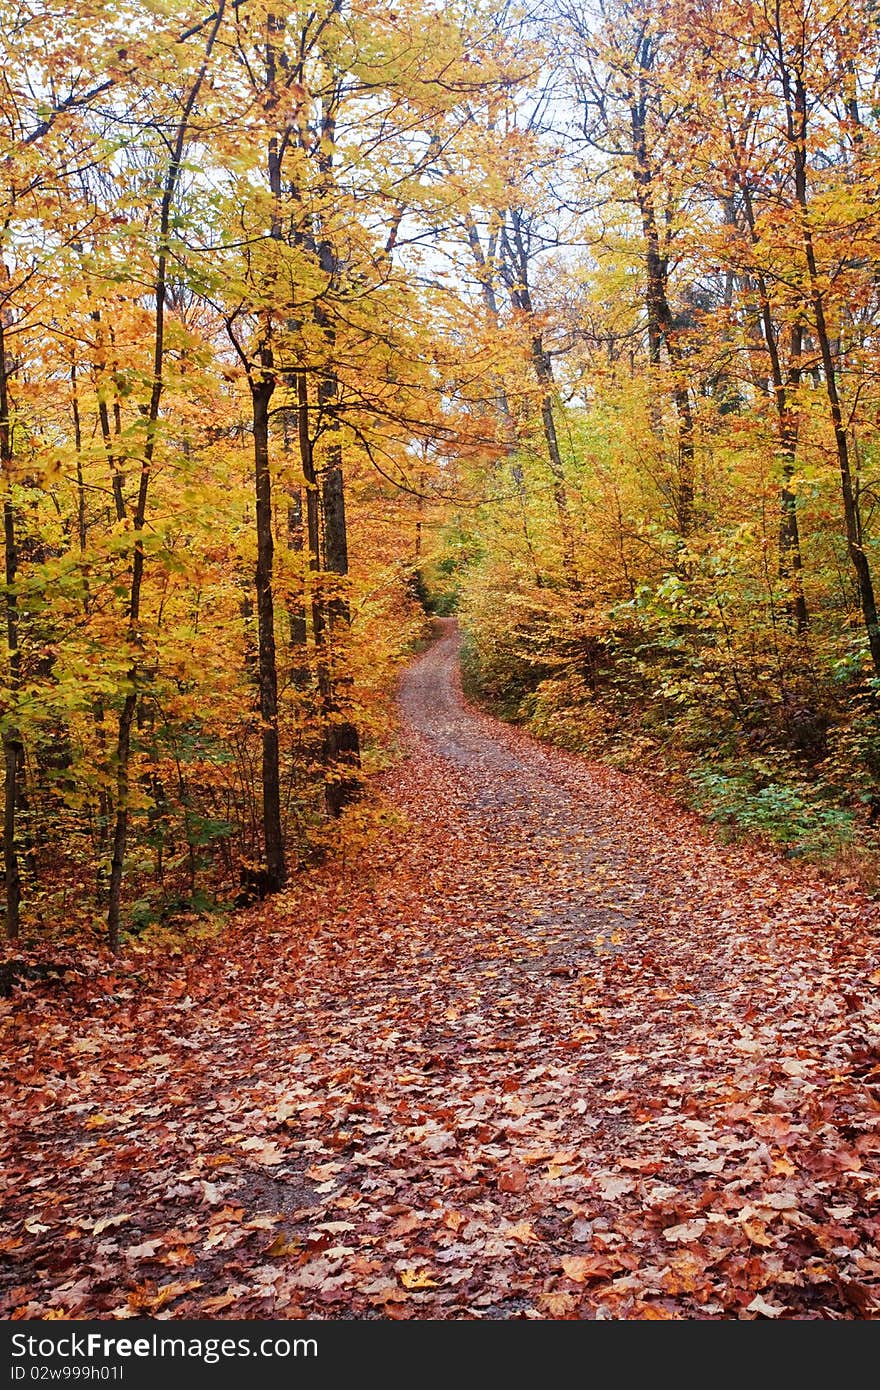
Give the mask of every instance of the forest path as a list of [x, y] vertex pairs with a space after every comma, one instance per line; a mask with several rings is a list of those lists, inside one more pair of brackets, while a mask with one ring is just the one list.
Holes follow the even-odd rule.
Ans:
[[633, 778], [544, 746], [468, 707], [458, 689], [455, 624], [447, 620], [401, 682], [403, 758], [381, 779], [392, 822], [385, 838], [345, 868], [337, 862], [297, 879], [286, 894], [243, 914], [220, 942], [154, 969], [140, 956], [108, 981], [33, 993], [4, 1007], [8, 1130], [1, 1314], [261, 1318], [876, 1318], [879, 1306], [880, 1032], [877, 905], [761, 851], [720, 844], [696, 819]]

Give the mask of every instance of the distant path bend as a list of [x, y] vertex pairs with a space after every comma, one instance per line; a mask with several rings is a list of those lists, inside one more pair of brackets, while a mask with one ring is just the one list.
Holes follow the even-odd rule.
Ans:
[[[546, 950], [580, 959], [591, 950], [595, 936], [614, 937], [631, 918], [632, 905], [644, 894], [639, 865], [629, 861], [612, 897], [605, 890], [605, 876], [622, 856], [608, 827], [593, 815], [583, 784], [573, 786], [566, 774], [570, 765], [565, 756], [475, 711], [462, 698], [458, 658], [460, 641], [456, 621], [436, 618], [437, 639], [408, 669], [401, 682], [399, 703], [419, 755], [427, 757], [442, 780], [442, 765], [448, 764], [452, 775], [447, 792], [424, 810], [454, 831], [456, 819], [476, 841], [494, 872], [485, 882], [485, 892], [506, 921], [526, 929], [553, 928]], [[598, 869], [603, 884], [598, 899], [583, 886]]]

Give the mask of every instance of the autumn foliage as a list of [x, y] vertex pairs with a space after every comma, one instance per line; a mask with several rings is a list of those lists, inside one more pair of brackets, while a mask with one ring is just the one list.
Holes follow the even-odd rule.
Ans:
[[475, 0], [118, 0], [0, 0], [0, 480], [4, 541], [0, 675], [6, 956], [0, 964], [4, 1105], [0, 1306], [9, 1318], [876, 1318], [878, 1308], [877, 1121], [880, 845], [880, 540], [880, 29], [868, 1], [546, 0], [532, 12]]

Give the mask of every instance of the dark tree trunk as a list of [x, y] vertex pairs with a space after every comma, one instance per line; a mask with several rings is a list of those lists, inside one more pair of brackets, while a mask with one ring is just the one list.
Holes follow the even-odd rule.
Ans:
[[676, 523], [680, 535], [686, 539], [694, 527], [695, 467], [694, 423], [689, 391], [683, 367], [683, 355], [676, 339], [667, 290], [668, 264], [661, 251], [654, 197], [654, 174], [647, 143], [647, 100], [645, 75], [652, 60], [647, 39], [639, 55], [638, 88], [630, 93], [630, 117], [634, 162], [633, 170], [645, 244], [646, 302], [650, 363], [659, 366], [664, 345], [673, 371], [673, 398], [678, 421], [678, 451], [675, 502]]
[[[333, 361], [336, 340], [334, 327], [319, 304], [315, 317], [322, 328], [329, 357], [318, 385], [319, 418], [323, 421], [327, 438], [321, 488], [324, 571], [334, 577], [327, 597], [326, 618], [324, 760], [326, 769], [325, 800], [330, 815], [337, 818], [360, 791], [360, 742], [358, 730], [344, 712], [350, 680], [346, 668], [350, 613], [347, 594], [348, 552], [342, 448], [338, 419], [339, 385]], [[333, 182], [333, 143], [335, 139], [334, 98], [329, 99], [322, 121], [322, 145], [319, 161], [322, 174], [328, 185]], [[331, 285], [338, 283], [339, 266], [333, 245], [326, 238], [318, 244], [319, 262]]]
[[359, 792], [360, 742], [357, 727], [343, 712], [349, 680], [345, 670], [347, 640], [350, 626], [350, 611], [345, 585], [348, 568], [347, 534], [341, 445], [333, 418], [338, 392], [337, 378], [328, 371], [319, 384], [319, 399], [322, 410], [328, 413], [331, 421], [330, 438], [322, 481], [322, 505], [324, 528], [324, 571], [332, 578], [326, 606], [326, 669], [325, 720], [323, 756], [326, 768], [325, 800], [330, 815], [337, 818]]
[[863, 545], [860, 510], [839, 394], [832, 346], [825, 313], [824, 291], [821, 284], [808, 212], [806, 145], [807, 133], [807, 99], [800, 72], [791, 74], [783, 64], [782, 73], [787, 112], [789, 141], [793, 152], [795, 173], [795, 196], [800, 209], [803, 247], [808, 273], [817, 341], [819, 346], [840, 476], [847, 547], [857, 582], [860, 602], [874, 671], [880, 677], [880, 619], [869, 561]]
[[[305, 652], [307, 640], [307, 628], [303, 587], [298, 593], [289, 599], [288, 614], [289, 637], [293, 660], [293, 676], [295, 684], [302, 685], [307, 675]], [[301, 489], [297, 488], [288, 495], [287, 520], [287, 548], [302, 560], [305, 548], [303, 502]]]
[[541, 419], [552, 479], [552, 490], [561, 532], [564, 569], [569, 582], [574, 590], [580, 587], [577, 571], [574, 539], [562, 458], [552, 405], [552, 368], [541, 337], [536, 335], [532, 343], [532, 357], [537, 378], [542, 388], [541, 407]]
[[[753, 279], [758, 293], [761, 330], [770, 363], [773, 394], [777, 415], [781, 463], [779, 549], [779, 574], [790, 590], [786, 602], [792, 624], [800, 635], [808, 628], [808, 615], [802, 577], [802, 558], [796, 496], [790, 485], [795, 472], [799, 429], [798, 417], [789, 400], [800, 384], [803, 331], [799, 323], [792, 328], [787, 376], [783, 373], [778, 336], [771, 309], [769, 292], [764, 275], [759, 270]], [[746, 179], [740, 179], [746, 223], [753, 245], [758, 240], [750, 191]]]
[[[123, 520], [127, 514], [124, 495], [124, 476], [116, 456], [106, 398], [104, 391], [104, 384], [99, 377], [97, 382], [98, 402], [98, 413], [102, 439], [110, 473], [115, 512], [117, 520]], [[100, 365], [103, 366], [105, 340], [100, 311], [95, 309], [90, 316], [98, 326], [97, 346], [99, 351]], [[121, 413], [117, 404], [114, 409], [115, 434], [118, 439], [121, 432]]]
[[276, 646], [274, 624], [272, 506], [271, 478], [269, 466], [269, 405], [275, 386], [274, 377], [264, 375], [251, 381], [254, 445], [257, 560], [255, 577], [258, 627], [258, 674], [261, 721], [262, 773], [262, 816], [268, 892], [278, 891], [287, 879], [281, 813]]
[[[19, 644], [19, 611], [15, 585], [17, 576], [18, 550], [12, 492], [13, 443], [9, 409], [8, 372], [2, 317], [0, 313], [0, 461], [6, 494], [3, 505], [5, 571], [5, 608], [9, 688], [13, 698], [21, 685], [21, 660]], [[6, 724], [3, 737], [4, 773], [4, 842], [5, 922], [6, 935], [11, 941], [18, 937], [20, 925], [21, 879], [17, 842], [18, 827], [17, 823], [24, 763], [23, 747], [18, 730], [13, 724]]]
[[77, 493], [77, 539], [80, 552], [86, 550], [87, 534], [85, 488], [82, 461], [82, 435], [77, 383], [76, 360], [71, 363], [70, 373], [71, 389], [71, 403], [74, 429]]
[[535, 317], [529, 282], [529, 258], [520, 210], [512, 210], [511, 215], [512, 247], [505, 230], [501, 237], [509, 260], [512, 279], [509, 284], [511, 303], [525, 318], [532, 330], [530, 349], [533, 366], [540, 391], [540, 416], [552, 481], [552, 491], [559, 523], [564, 573], [573, 590], [579, 589], [574, 538], [565, 480], [564, 469], [553, 410], [553, 375], [551, 361], [540, 333], [535, 331]]
[[[332, 690], [324, 739], [324, 755], [327, 768], [325, 799], [330, 814], [336, 818], [359, 793], [360, 742], [357, 728], [353, 722], [340, 714], [340, 691], [344, 697], [350, 681], [343, 670], [331, 670]], [[322, 487], [325, 533], [325, 566], [327, 571], [338, 577], [335, 588], [328, 601], [328, 628], [331, 647], [339, 643], [344, 647], [350, 624], [350, 611], [347, 596], [340, 582], [348, 573], [347, 541], [341, 452], [335, 444]]]

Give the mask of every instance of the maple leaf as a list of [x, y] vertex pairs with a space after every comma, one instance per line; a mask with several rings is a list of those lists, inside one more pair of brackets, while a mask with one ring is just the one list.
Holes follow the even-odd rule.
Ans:
[[620, 1265], [614, 1258], [604, 1254], [564, 1257], [561, 1262], [561, 1266], [567, 1277], [578, 1283], [582, 1283], [596, 1279], [601, 1280], [616, 1272], [620, 1269]]
[[414, 1290], [438, 1287], [438, 1281], [434, 1280], [426, 1270], [403, 1269], [398, 1276], [405, 1289]]
[[500, 1191], [519, 1194], [524, 1191], [528, 1183], [528, 1171], [520, 1165], [513, 1165], [504, 1170], [498, 1175], [497, 1184]]
[[678, 1315], [673, 1312], [665, 1309], [662, 1305], [655, 1303], [643, 1303], [635, 1307], [633, 1311], [633, 1316], [646, 1320], [676, 1320]]
[[389, 1229], [389, 1235], [394, 1237], [410, 1233], [412, 1231], [419, 1228], [423, 1223], [423, 1218], [412, 1212], [408, 1212], [400, 1215], [393, 1223]]
[[539, 1242], [540, 1238], [534, 1231], [530, 1222], [525, 1221], [503, 1228], [502, 1234], [506, 1240], [515, 1240], [520, 1243], [527, 1244]]
[[757, 1218], [740, 1217], [743, 1231], [752, 1243], [765, 1248], [771, 1248], [775, 1243], [774, 1239], [769, 1233], [765, 1224]]
[[774, 1319], [778, 1317], [787, 1310], [784, 1305], [773, 1305], [766, 1301], [760, 1294], [756, 1294], [752, 1300], [747, 1306], [747, 1311], [753, 1312], [763, 1317]]
[[92, 1228], [92, 1235], [98, 1235], [106, 1230], [126, 1223], [132, 1219], [132, 1213], [124, 1213], [116, 1214], [97, 1220]]
[[265, 1249], [264, 1253], [268, 1256], [275, 1258], [302, 1253], [302, 1243], [296, 1240], [290, 1241], [284, 1234], [278, 1234]]
[[128, 1257], [139, 1259], [142, 1258], [149, 1258], [155, 1255], [156, 1251], [162, 1248], [165, 1242], [162, 1238], [154, 1238], [126, 1248], [124, 1252]]
[[306, 1170], [306, 1176], [318, 1182], [322, 1183], [333, 1179], [343, 1170], [344, 1165], [336, 1162], [329, 1162], [319, 1165], [314, 1165]]
[[241, 1147], [260, 1163], [266, 1166], [275, 1166], [283, 1162], [287, 1156], [284, 1150], [280, 1148], [274, 1143], [255, 1136], [243, 1142]]
[[201, 1310], [210, 1316], [215, 1316], [233, 1305], [236, 1301], [236, 1295], [230, 1291], [226, 1293], [210, 1297], [204, 1300], [201, 1305]]
[[578, 1296], [569, 1293], [550, 1291], [539, 1294], [537, 1305], [550, 1319], [566, 1319], [574, 1314], [579, 1306]]
[[690, 1221], [666, 1228], [662, 1232], [664, 1239], [672, 1243], [679, 1242], [686, 1243], [698, 1240], [705, 1233], [707, 1224], [704, 1219], [698, 1218]]
[[613, 1200], [620, 1196], [634, 1192], [636, 1188], [636, 1182], [631, 1178], [622, 1175], [612, 1174], [594, 1174], [591, 1180], [606, 1200]]

